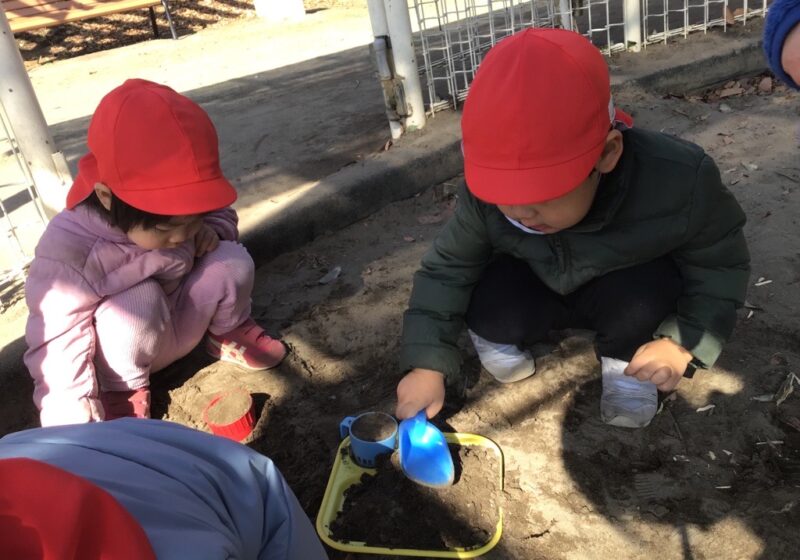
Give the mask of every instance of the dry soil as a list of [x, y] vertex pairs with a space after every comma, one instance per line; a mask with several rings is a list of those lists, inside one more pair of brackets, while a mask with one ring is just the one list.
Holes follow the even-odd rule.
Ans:
[[[797, 296], [800, 285], [800, 167], [794, 130], [800, 98], [782, 87], [759, 93], [756, 81], [745, 83], [741, 93], [720, 100], [718, 94], [663, 97], [631, 88], [618, 94], [617, 102], [634, 114], [638, 125], [677, 134], [702, 144], [717, 161], [724, 179], [746, 210], [753, 269], [747, 309], [741, 310], [737, 329], [716, 367], [680, 384], [679, 390], [647, 429], [635, 431], [607, 427], [599, 421], [599, 370], [587, 333], [567, 333], [539, 362], [535, 377], [512, 385], [499, 385], [483, 371], [466, 343], [467, 387], [450, 387], [447, 405], [437, 421], [441, 429], [482, 434], [498, 442], [505, 456], [505, 533], [487, 559], [676, 558], [792, 558], [800, 548], [800, 419], [800, 385], [778, 407], [774, 397], [791, 372], [800, 373], [800, 325]], [[201, 411], [216, 393], [239, 385], [254, 394], [259, 420], [248, 445], [274, 459], [310, 517], [316, 516], [339, 442], [338, 425], [342, 417], [370, 410], [393, 411], [395, 385], [401, 376], [396, 361], [402, 316], [419, 260], [452, 208], [454, 179], [414, 198], [388, 206], [371, 217], [271, 261], [258, 270], [253, 300], [255, 317], [290, 344], [292, 353], [282, 366], [270, 372], [248, 372], [224, 363], [213, 363], [199, 351], [153, 377], [153, 415], [205, 430]], [[22, 373], [4, 387], [0, 434], [36, 425], [29, 382]], [[4, 321], [24, 321], [24, 303], [14, 299], [19, 287], [6, 287]], [[19, 339], [4, 342], [2, 354], [18, 356], [23, 343]], [[337, 265], [342, 273], [330, 283], [318, 282]], [[331, 551], [332, 559], [347, 555]]]

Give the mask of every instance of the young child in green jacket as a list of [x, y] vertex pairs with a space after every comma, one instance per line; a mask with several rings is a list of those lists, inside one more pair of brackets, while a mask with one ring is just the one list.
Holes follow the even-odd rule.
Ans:
[[657, 390], [672, 391], [687, 372], [712, 366], [733, 329], [736, 309], [743, 303], [749, 274], [749, 256], [742, 230], [746, 218], [732, 194], [722, 185], [717, 165], [699, 147], [671, 136], [630, 127], [630, 118], [613, 108], [607, 67], [601, 54], [583, 36], [563, 29], [529, 29], [501, 41], [487, 54], [470, 89], [462, 117], [466, 188], [460, 190], [455, 214], [438, 235], [415, 276], [410, 302], [404, 318], [401, 366], [407, 373], [397, 386], [397, 416], [405, 419], [424, 409], [431, 418], [443, 407], [446, 379], [460, 376], [459, 336], [465, 322], [484, 369], [502, 382], [516, 382], [533, 374], [536, 368], [528, 348], [559, 328], [587, 328], [596, 331], [595, 345], [604, 378], [600, 417], [608, 424], [624, 427], [645, 427], [657, 411]]

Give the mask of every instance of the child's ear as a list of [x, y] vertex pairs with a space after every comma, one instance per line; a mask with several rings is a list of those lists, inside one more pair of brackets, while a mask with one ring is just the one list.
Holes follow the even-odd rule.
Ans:
[[106, 210], [110, 211], [111, 204], [112, 198], [112, 194], [109, 188], [105, 184], [101, 183], [96, 183], [94, 187], [94, 191], [97, 197], [102, 205]]
[[609, 173], [614, 169], [622, 156], [623, 148], [623, 139], [622, 134], [619, 130], [613, 129], [608, 133], [602, 154], [596, 166], [597, 170], [604, 174]]

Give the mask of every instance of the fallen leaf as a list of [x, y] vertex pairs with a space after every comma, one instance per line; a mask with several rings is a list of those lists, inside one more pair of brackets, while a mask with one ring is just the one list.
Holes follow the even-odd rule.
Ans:
[[773, 86], [773, 81], [771, 77], [767, 76], [760, 81], [758, 85], [758, 90], [764, 93], [771, 93]]
[[790, 372], [778, 390], [776, 394], [776, 406], [779, 406], [790, 396], [794, 389], [795, 382], [798, 382], [800, 385], [800, 381], [794, 373]]
[[431, 215], [424, 215], [417, 218], [418, 223], [425, 225], [430, 225], [440, 223], [443, 219], [442, 215], [436, 214]]
[[727, 25], [734, 25], [735, 23], [735, 18], [734, 13], [729, 9], [731, 8], [726, 7], [725, 10], [725, 21]]
[[788, 365], [788, 361], [783, 355], [777, 352], [771, 356], [769, 361], [770, 365], [777, 366], [783, 366]]
[[773, 514], [784, 514], [790, 512], [795, 506], [798, 502], [797, 500], [793, 500], [786, 503], [781, 509], [777, 510], [771, 510], [770, 513]]
[[742, 87], [737, 86], [733, 87], [724, 89], [719, 92], [719, 96], [721, 99], [729, 97], [741, 95], [744, 91]]
[[[800, 183], [800, 181], [796, 178], [786, 174], [779, 172], [776, 171], [775, 173], [780, 176], [790, 180], [796, 183]], [[785, 191], [784, 194], [788, 194]]]
[[660, 519], [670, 511], [669, 509], [659, 504], [654, 504], [656, 505], [651, 505], [647, 507], [646, 512], [650, 513], [657, 518]]
[[324, 285], [332, 282], [338, 278], [342, 270], [341, 266], [336, 266], [321, 278], [317, 282]]
[[796, 417], [788, 416], [784, 416], [782, 415], [778, 417], [782, 422], [800, 432], [800, 419]]

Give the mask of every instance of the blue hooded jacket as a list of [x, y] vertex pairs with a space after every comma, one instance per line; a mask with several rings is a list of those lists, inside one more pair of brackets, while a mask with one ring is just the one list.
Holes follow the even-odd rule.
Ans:
[[774, 74], [791, 87], [795, 89], [800, 89], [800, 87], [784, 70], [781, 63], [781, 56], [783, 45], [788, 34], [800, 21], [800, 0], [775, 0], [770, 6], [764, 32], [763, 46], [768, 62]]

